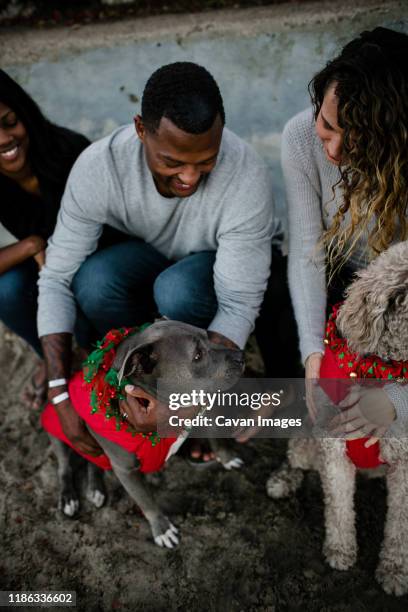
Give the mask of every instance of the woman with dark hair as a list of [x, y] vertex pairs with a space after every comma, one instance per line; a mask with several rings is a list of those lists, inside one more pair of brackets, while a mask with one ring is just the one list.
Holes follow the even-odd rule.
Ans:
[[18, 242], [0, 248], [0, 318], [6, 325], [30, 344], [41, 360], [40, 364], [31, 381], [30, 388], [25, 390], [24, 397], [34, 406], [38, 406], [46, 396], [46, 377], [40, 342], [38, 338], [36, 322], [37, 304], [37, 282], [39, 269], [44, 264], [46, 242], [53, 232], [65, 184], [72, 166], [78, 156], [90, 143], [84, 136], [53, 124], [47, 120], [31, 97], [12, 79], [0, 69], [0, 191], [1, 195], [0, 222], [15, 238]]
[[[323, 341], [327, 302], [333, 304], [341, 298], [353, 272], [363, 267], [392, 243], [408, 239], [408, 35], [380, 27], [363, 33], [344, 47], [340, 54], [312, 79], [309, 88], [314, 108], [300, 113], [289, 121], [283, 132], [282, 158], [289, 212], [289, 282], [299, 333], [302, 358], [305, 364], [306, 379], [318, 378], [323, 350]], [[408, 395], [396, 385], [388, 385], [386, 394], [390, 416], [408, 421]], [[308, 404], [313, 410], [313, 399], [307, 394]], [[364, 428], [366, 432], [371, 428], [368, 422]], [[356, 430], [354, 435], [363, 434], [362, 430]]]

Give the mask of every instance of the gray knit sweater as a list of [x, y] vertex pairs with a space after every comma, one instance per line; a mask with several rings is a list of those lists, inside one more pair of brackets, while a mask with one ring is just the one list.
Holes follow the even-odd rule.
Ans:
[[[324, 251], [317, 247], [323, 230], [329, 226], [341, 202], [340, 188], [336, 188], [333, 198], [333, 188], [339, 179], [339, 169], [327, 160], [322, 144], [316, 133], [312, 109], [307, 109], [291, 119], [284, 128], [282, 140], [282, 164], [286, 189], [289, 223], [289, 284], [297, 322], [300, 340], [300, 348], [303, 361], [313, 352], [324, 352], [323, 343], [327, 294], [326, 285]], [[408, 422], [408, 393], [398, 385], [387, 385], [386, 390], [396, 409], [399, 416]], [[358, 243], [356, 249], [346, 264], [356, 271], [368, 264], [367, 233]], [[347, 214], [344, 223], [348, 225], [349, 219]]]
[[269, 272], [271, 240], [278, 232], [277, 222], [274, 218], [270, 174], [265, 164], [248, 144], [228, 130], [224, 129], [218, 161], [212, 172], [204, 178], [196, 192], [187, 198], [165, 198], [159, 194], [145, 160], [144, 149], [135, 132], [134, 125], [120, 127], [109, 136], [93, 144], [81, 154], [71, 172], [63, 199], [55, 231], [48, 244], [45, 266], [40, 273], [38, 323], [39, 335], [73, 331], [76, 314], [75, 302], [70, 286], [74, 275], [82, 263], [96, 249], [103, 223], [147, 242], [168, 258], [175, 261], [195, 252], [212, 250], [217, 252], [214, 268], [214, 284], [218, 302], [218, 310], [209, 328], [224, 335], [243, 347], [253, 327], [263, 296]]

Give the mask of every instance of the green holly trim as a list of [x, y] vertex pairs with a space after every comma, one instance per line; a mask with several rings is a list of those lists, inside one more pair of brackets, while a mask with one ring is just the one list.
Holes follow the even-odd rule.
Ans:
[[[105, 412], [105, 416], [109, 421], [112, 417], [116, 419], [116, 430], [119, 431], [124, 423], [116, 401], [127, 399], [123, 388], [131, 382], [125, 376], [119, 383], [117, 370], [108, 366], [114, 361], [114, 355], [107, 356], [124, 339], [133, 335], [137, 332], [142, 331], [151, 324], [147, 323], [139, 327], [131, 328], [121, 328], [117, 330], [112, 330], [100, 341], [96, 342], [96, 349], [91, 353], [83, 364], [84, 370], [84, 380], [89, 385], [95, 383], [90, 396], [91, 414], [94, 414], [102, 408]], [[101, 370], [106, 370], [106, 374], [103, 378], [103, 382], [105, 386], [105, 393], [99, 392], [98, 394], [96, 377], [101, 374]], [[148, 434], [139, 434], [149, 439], [153, 448], [161, 440], [156, 431]], [[133, 437], [140, 432], [130, 431]], [[107, 390], [108, 396], [104, 398]]]

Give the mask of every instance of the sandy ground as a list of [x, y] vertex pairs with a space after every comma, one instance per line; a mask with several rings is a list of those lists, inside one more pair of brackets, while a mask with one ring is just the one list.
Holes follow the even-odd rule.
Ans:
[[240, 447], [239, 452], [246, 462], [242, 472], [229, 473], [218, 467], [202, 471], [193, 470], [182, 458], [176, 457], [163, 474], [155, 478], [152, 485], [162, 505], [182, 532], [181, 546], [176, 551], [163, 551], [152, 544], [147, 523], [110, 473], [107, 478], [109, 501], [103, 509], [96, 510], [84, 499], [78, 520], [65, 519], [57, 509], [56, 464], [50, 451], [47, 436], [39, 427], [39, 413], [25, 410], [17, 398], [19, 390], [33, 368], [34, 360], [22, 341], [0, 327], [0, 385], [3, 393], [0, 399], [1, 444], [0, 449], [0, 505], [2, 553], [0, 561], [0, 589], [5, 590], [76, 590], [78, 599], [77, 611], [129, 610], [250, 611], [254, 610], [369, 611], [407, 610], [408, 596], [398, 599], [384, 594], [373, 578], [382, 535], [385, 507], [385, 489], [382, 480], [359, 480], [357, 500], [360, 553], [356, 568], [346, 572], [333, 571], [324, 562], [321, 552], [323, 537], [323, 509], [320, 483], [316, 474], [308, 473], [299, 492], [287, 501], [272, 501], [265, 494], [265, 482], [271, 470], [281, 464], [285, 451], [285, 441], [259, 440]]

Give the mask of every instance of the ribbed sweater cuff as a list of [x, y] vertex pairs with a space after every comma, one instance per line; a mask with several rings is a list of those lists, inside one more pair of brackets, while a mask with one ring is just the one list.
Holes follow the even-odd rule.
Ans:
[[235, 315], [229, 315], [222, 312], [218, 311], [208, 328], [209, 331], [213, 331], [221, 334], [233, 341], [239, 348], [243, 349], [253, 328], [250, 322], [243, 318]]
[[311, 339], [307, 339], [306, 341], [302, 342], [300, 348], [303, 366], [304, 365], [309, 355], [313, 353], [319, 353], [324, 354], [324, 345], [322, 341], [315, 340]]
[[385, 385], [384, 390], [393, 404], [396, 412], [396, 420], [390, 428], [387, 433], [396, 437], [407, 436], [408, 434], [408, 386], [395, 383]]

